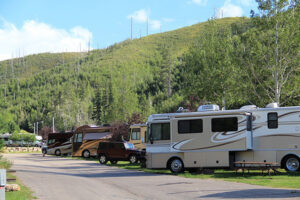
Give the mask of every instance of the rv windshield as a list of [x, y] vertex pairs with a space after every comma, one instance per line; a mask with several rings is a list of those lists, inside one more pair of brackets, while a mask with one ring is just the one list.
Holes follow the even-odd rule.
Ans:
[[154, 123], [152, 124], [151, 125], [151, 139], [154, 140], [169, 140], [170, 138], [170, 123]]

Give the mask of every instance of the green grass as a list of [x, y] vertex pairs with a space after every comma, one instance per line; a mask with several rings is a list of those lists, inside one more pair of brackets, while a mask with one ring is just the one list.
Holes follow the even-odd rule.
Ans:
[[[28, 200], [37, 199], [37, 198], [33, 196], [33, 192], [27, 187], [21, 183], [21, 181], [17, 179], [16, 184], [18, 184], [21, 188], [21, 190], [19, 191], [10, 192], [6, 192], [6, 200]], [[7, 178], [16, 178], [13, 174], [9, 173], [7, 173]]]

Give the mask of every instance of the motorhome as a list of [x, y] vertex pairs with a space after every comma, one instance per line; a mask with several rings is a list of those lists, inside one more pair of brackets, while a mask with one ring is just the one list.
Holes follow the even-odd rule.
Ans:
[[146, 144], [145, 146], [146, 139], [147, 125], [145, 124], [134, 124], [129, 127], [129, 143], [131, 143], [135, 145], [133, 146], [137, 149], [141, 150], [145, 150], [146, 148]]
[[97, 156], [97, 151], [99, 142], [102, 141], [106, 141], [110, 139], [112, 137], [111, 128], [110, 126], [100, 126], [102, 127], [91, 125], [85, 125], [78, 127], [75, 131], [75, 132], [72, 143], [72, 156], [81, 156], [87, 158], [91, 156]]
[[42, 153], [44, 154], [55, 155], [59, 156], [63, 154], [68, 154], [72, 152], [72, 146], [71, 139], [74, 133], [72, 132], [64, 132], [62, 133], [49, 133], [48, 137], [47, 138], [47, 145], [42, 147]]
[[254, 105], [245, 106], [240, 109], [232, 110], [219, 110], [219, 106], [215, 105], [203, 105], [198, 108], [198, 112], [171, 113], [165, 114], [154, 114], [149, 116], [147, 124], [149, 141], [146, 145], [146, 168], [168, 168], [173, 172], [178, 173], [185, 169], [190, 170], [200, 168], [229, 168], [234, 167], [236, 161], [255, 162], [272, 162], [277, 163], [277, 166], [284, 168], [288, 171], [299, 171], [300, 167], [300, 106], [288, 107], [278, 107], [277, 103], [272, 103], [263, 108], [259, 108]]

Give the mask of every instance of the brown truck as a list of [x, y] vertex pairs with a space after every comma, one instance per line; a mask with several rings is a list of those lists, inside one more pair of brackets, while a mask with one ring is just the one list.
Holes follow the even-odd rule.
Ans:
[[100, 142], [98, 148], [97, 152], [100, 164], [106, 164], [109, 160], [112, 164], [116, 164], [119, 161], [128, 161], [133, 164], [133, 163], [137, 163], [138, 161], [142, 161], [144, 160], [145, 152], [143, 151], [138, 150], [134, 149], [134, 145], [130, 143], [124, 142]]

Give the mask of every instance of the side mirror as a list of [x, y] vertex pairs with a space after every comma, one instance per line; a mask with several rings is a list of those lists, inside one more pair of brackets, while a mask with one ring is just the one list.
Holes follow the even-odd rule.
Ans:
[[149, 139], [151, 144], [153, 144], [153, 138], [151, 136]]

